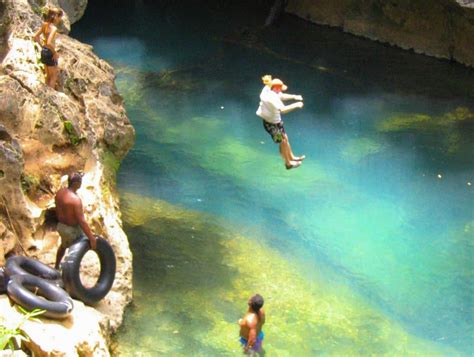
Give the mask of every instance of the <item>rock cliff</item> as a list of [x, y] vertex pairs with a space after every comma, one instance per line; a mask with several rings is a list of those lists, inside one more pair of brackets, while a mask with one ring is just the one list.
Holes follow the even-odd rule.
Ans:
[[80, 19], [83, 15], [88, 3], [87, 0], [58, 0], [58, 4], [60, 8], [61, 8], [65, 11], [70, 22], [70, 23], [74, 23]]
[[453, 60], [474, 67], [474, 0], [392, 0], [388, 1], [372, 0], [289, 0], [286, 11], [313, 22], [341, 28], [346, 32], [365, 37], [435, 57]]
[[[36, 258], [53, 266], [57, 247], [61, 241], [50, 220], [50, 209], [54, 204], [54, 194], [64, 182], [65, 175], [74, 171], [81, 171], [85, 173], [82, 187], [79, 191], [88, 221], [95, 233], [103, 236], [112, 243], [117, 259], [117, 273], [114, 285], [107, 297], [87, 313], [96, 313], [97, 317], [91, 320], [100, 335], [107, 335], [121, 324], [124, 307], [131, 301], [132, 281], [132, 258], [127, 238], [121, 227], [121, 219], [115, 187], [115, 173], [121, 161], [133, 144], [135, 132], [126, 115], [122, 98], [114, 85], [114, 71], [110, 65], [96, 56], [91, 46], [83, 44], [64, 34], [59, 35], [56, 43], [60, 56], [59, 64], [60, 74], [58, 92], [45, 85], [42, 66], [39, 60], [39, 47], [34, 43], [32, 36], [42, 23], [41, 11], [46, 2], [41, 0], [0, 0], [0, 260], [0, 266], [4, 265], [5, 259], [12, 254], [21, 254]], [[58, 1], [66, 7], [65, 28], [83, 12], [86, 1], [65, 1]], [[95, 349], [87, 343], [88, 337], [84, 335], [84, 340], [77, 342], [77, 351], [82, 351], [88, 355]], [[92, 278], [97, 275], [97, 266], [91, 263], [91, 267], [85, 274]], [[40, 340], [48, 334], [48, 329], [36, 335]], [[67, 351], [58, 350], [54, 353], [69, 355]], [[47, 348], [42, 350], [44, 355], [52, 354]]]

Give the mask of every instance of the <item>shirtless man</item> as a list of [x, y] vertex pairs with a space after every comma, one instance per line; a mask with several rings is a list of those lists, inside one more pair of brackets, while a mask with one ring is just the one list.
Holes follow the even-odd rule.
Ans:
[[96, 239], [86, 221], [84, 216], [82, 202], [77, 194], [77, 190], [81, 187], [82, 181], [82, 177], [78, 172], [68, 176], [68, 187], [60, 189], [55, 196], [56, 212], [58, 221], [57, 230], [61, 237], [61, 244], [57, 252], [55, 267], [57, 270], [66, 250], [71, 245], [74, 240], [80, 236], [85, 234], [88, 238], [92, 249], [96, 250]]
[[265, 313], [262, 307], [264, 303], [263, 296], [256, 294], [248, 300], [248, 305], [249, 307], [247, 312], [243, 318], [239, 319], [238, 323], [240, 326], [240, 342], [245, 353], [251, 355], [259, 354], [263, 352], [262, 347], [264, 335], [262, 327], [265, 322]]

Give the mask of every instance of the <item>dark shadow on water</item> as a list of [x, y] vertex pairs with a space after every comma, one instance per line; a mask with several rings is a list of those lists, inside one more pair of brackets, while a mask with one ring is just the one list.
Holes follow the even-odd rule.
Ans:
[[[134, 286], [135, 295], [133, 307], [127, 312], [124, 324], [116, 338], [124, 345], [136, 344], [140, 346], [137, 350], [148, 353], [168, 353], [160, 347], [159, 341], [172, 344], [171, 351], [185, 354], [191, 351], [213, 355], [222, 355], [223, 351], [219, 351], [203, 342], [200, 336], [212, 330], [214, 322], [209, 306], [224, 314], [224, 320], [230, 323], [235, 322], [241, 312], [235, 309], [235, 302], [222, 298], [223, 292], [233, 290], [232, 282], [237, 276], [237, 270], [222, 263], [222, 259], [227, 253], [222, 243], [225, 239], [225, 232], [216, 225], [191, 216], [173, 217], [155, 215], [138, 226], [130, 225], [125, 217], [125, 231], [130, 240], [131, 247], [134, 257]], [[159, 335], [161, 339], [147, 345], [146, 338]], [[167, 325], [173, 326], [174, 333], [169, 331]], [[135, 330], [140, 324], [140, 331]], [[122, 355], [119, 347], [118, 354]]]
[[168, 279], [177, 277], [177, 283], [172, 290], [181, 289], [195, 289], [207, 292], [212, 289], [229, 287], [229, 282], [236, 277], [236, 271], [221, 263], [221, 259], [226, 253], [225, 248], [219, 244], [224, 237], [218, 230], [218, 228], [210, 224], [202, 229], [192, 229], [193, 223], [164, 217], [151, 220], [143, 226], [132, 227], [125, 224], [125, 230], [131, 239], [132, 252], [136, 258], [134, 269], [136, 281], [151, 290], [168, 288], [162, 283], [172, 284]]

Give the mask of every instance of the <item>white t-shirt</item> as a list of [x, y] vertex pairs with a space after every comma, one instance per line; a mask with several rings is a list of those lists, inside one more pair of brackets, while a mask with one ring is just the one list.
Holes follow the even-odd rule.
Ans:
[[280, 110], [284, 108], [284, 104], [280, 98], [278, 94], [273, 91], [266, 85], [262, 90], [260, 97], [260, 103], [256, 113], [261, 118], [270, 123], [276, 124], [281, 121], [281, 115]]

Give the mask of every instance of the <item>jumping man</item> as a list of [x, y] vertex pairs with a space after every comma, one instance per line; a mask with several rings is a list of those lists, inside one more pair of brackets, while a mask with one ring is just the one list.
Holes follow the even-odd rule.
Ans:
[[[282, 91], [286, 91], [287, 87], [280, 79], [271, 79], [271, 76], [267, 75], [261, 78], [265, 85], [260, 95], [260, 104], [256, 114], [263, 119], [263, 125], [265, 129], [270, 135], [275, 143], [279, 143], [279, 150], [287, 169], [292, 169], [300, 166], [305, 157], [304, 155], [299, 157], [295, 156], [292, 151], [287, 134], [286, 134], [281, 117], [281, 113], [285, 114], [290, 112], [295, 109], [303, 108], [302, 95], [283, 94]], [[283, 100], [297, 100], [297, 102], [287, 105], [283, 104]]]

